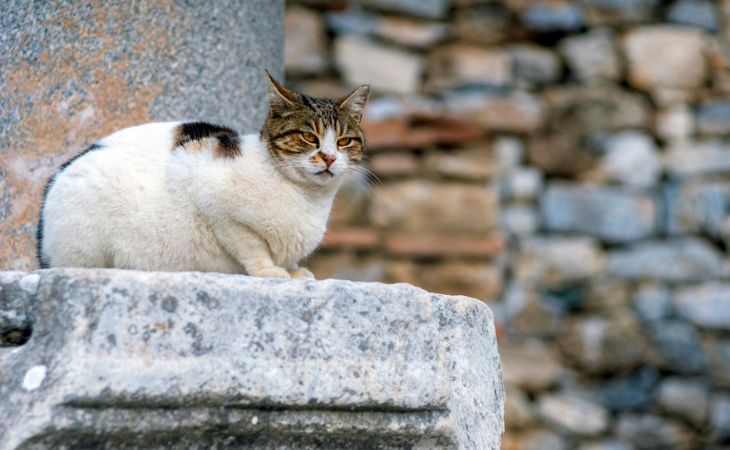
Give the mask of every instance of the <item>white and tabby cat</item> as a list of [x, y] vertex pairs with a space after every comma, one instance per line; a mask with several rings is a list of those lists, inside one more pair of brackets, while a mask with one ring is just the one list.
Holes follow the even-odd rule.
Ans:
[[365, 142], [359, 123], [370, 89], [365, 85], [339, 101], [309, 97], [288, 90], [269, 77], [271, 89], [269, 113], [260, 134], [241, 136], [231, 129], [202, 122], [151, 123], [121, 130], [99, 141], [60, 168], [47, 184], [38, 230], [38, 254], [41, 267], [110, 267], [147, 270], [240, 273], [266, 277], [313, 277], [312, 272], [297, 265], [316, 248], [323, 237], [334, 196], [345, 177], [358, 169]]

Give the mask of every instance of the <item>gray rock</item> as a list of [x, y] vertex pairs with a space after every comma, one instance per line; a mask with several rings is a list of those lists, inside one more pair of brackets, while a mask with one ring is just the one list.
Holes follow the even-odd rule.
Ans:
[[654, 396], [654, 389], [659, 378], [658, 373], [654, 368], [644, 368], [633, 374], [626, 376], [612, 379], [601, 385], [597, 390], [597, 396], [600, 401], [605, 407], [614, 412], [633, 411], [641, 411], [646, 409], [653, 402]]
[[714, 32], [718, 30], [719, 24], [718, 12], [713, 2], [704, 0], [679, 0], [670, 7], [667, 17], [671, 22], [700, 27], [710, 32]]
[[678, 373], [686, 374], [699, 373], [707, 367], [706, 358], [701, 346], [698, 332], [691, 326], [683, 322], [676, 321], [654, 323], [649, 330], [651, 339], [658, 351], [659, 366], [666, 370]]
[[704, 328], [730, 331], [730, 283], [708, 282], [696, 286], [680, 288], [675, 292], [674, 301], [674, 306], [679, 315], [698, 326]]
[[[33, 337], [23, 346], [0, 353], [0, 448], [273, 448], [380, 448], [427, 447], [497, 449], [501, 438], [503, 395], [492, 313], [480, 300], [431, 294], [410, 286], [338, 281], [287, 281], [215, 274], [68, 269], [38, 272], [37, 297], [27, 308], [33, 319]], [[3, 274], [3, 288], [29, 282], [25, 273]]]
[[655, 231], [656, 203], [654, 198], [649, 195], [620, 188], [561, 183], [549, 184], [542, 198], [541, 209], [546, 227], [552, 231], [575, 231], [589, 234], [611, 243], [626, 242], [647, 237]]
[[[559, 361], [558, 355], [550, 348], [538, 340], [528, 340], [521, 343], [502, 342], [499, 347], [502, 357], [504, 385], [517, 387], [533, 393], [547, 390], [557, 383], [558, 379], [564, 370]], [[541, 370], [534, 370], [537, 366]]]
[[19, 345], [27, 341], [31, 332], [33, 319], [29, 310], [29, 305], [35, 301], [38, 283], [40, 279], [37, 274], [20, 275], [14, 272], [0, 272], [0, 347]]
[[655, 121], [657, 134], [667, 140], [686, 140], [690, 136], [694, 129], [694, 120], [693, 115], [689, 108], [685, 105], [680, 104], [678, 105], [672, 105], [665, 109], [657, 111]]
[[722, 140], [704, 140], [698, 141], [686, 140], [671, 142], [664, 155], [664, 164], [666, 169], [670, 174], [678, 177], [714, 174], [722, 174], [730, 171], [730, 142]]
[[570, 447], [567, 439], [554, 432], [542, 429], [538, 429], [536, 430], [532, 430], [520, 435], [520, 443], [518, 448], [521, 450], [568, 450]]
[[598, 404], [570, 393], [544, 395], [539, 399], [538, 409], [543, 420], [563, 431], [580, 436], [593, 436], [601, 434], [608, 427], [609, 421], [608, 412]]
[[705, 422], [708, 414], [709, 396], [709, 388], [707, 384], [701, 380], [677, 378], [667, 378], [661, 382], [659, 386], [657, 399], [659, 405], [664, 411], [681, 417], [687, 420], [696, 426], [702, 426]]
[[459, 8], [455, 10], [452, 21], [455, 36], [462, 40], [483, 44], [493, 44], [498, 43], [504, 40], [514, 31], [510, 12], [504, 5], [496, 3], [478, 4], [471, 7]]
[[473, 120], [487, 130], [492, 131], [512, 133], [529, 133], [539, 130], [545, 118], [545, 107], [540, 97], [524, 91], [511, 90], [505, 93], [482, 89], [447, 94], [445, 98], [447, 109], [451, 112], [466, 116]]
[[[349, 85], [354, 86], [368, 84], [375, 89], [383, 91], [403, 94], [416, 92], [419, 87], [423, 63], [421, 57], [414, 53], [382, 45], [368, 40], [360, 36], [344, 35], [335, 40], [334, 46], [335, 62]], [[379, 61], [373, 65], [372, 61]]]
[[651, 284], [639, 287], [635, 292], [633, 298], [633, 305], [634, 309], [643, 321], [650, 322], [666, 319], [671, 313], [671, 299], [669, 289], [658, 285]]
[[647, 188], [653, 186], [661, 174], [662, 165], [658, 155], [658, 150], [653, 138], [644, 133], [630, 131], [606, 135], [597, 140], [597, 144], [603, 152], [599, 169], [609, 180], [640, 188]]
[[515, 137], [504, 136], [500, 136], [495, 139], [493, 146], [493, 151], [500, 169], [505, 170], [515, 168], [522, 164], [525, 151], [523, 141]]
[[713, 395], [710, 414], [713, 437], [719, 441], [724, 441], [730, 438], [730, 395], [726, 394]]
[[284, 62], [285, 68], [288, 72], [308, 74], [321, 72], [326, 69], [327, 64], [326, 57], [326, 37], [322, 17], [317, 13], [309, 9], [297, 6], [293, 6], [287, 9], [285, 19]]
[[525, 392], [516, 387], [507, 385], [506, 388], [505, 407], [505, 422], [506, 426], [512, 429], [520, 429], [528, 426], [533, 423], [535, 414], [531, 403]]
[[659, 0], [581, 0], [581, 3], [586, 13], [587, 19], [590, 25], [605, 24], [620, 24], [636, 22], [641, 22], [651, 20]]
[[546, 48], [535, 45], [525, 44], [509, 45], [507, 49], [513, 62], [513, 73], [517, 84], [528, 88], [542, 85], [554, 82], [561, 77], [561, 64], [556, 54]]
[[356, 0], [357, 4], [385, 11], [403, 13], [410, 15], [436, 19], [445, 17], [449, 10], [451, 4], [451, 0]]
[[543, 181], [542, 174], [537, 170], [533, 168], [521, 168], [506, 173], [503, 177], [502, 183], [502, 195], [507, 198], [522, 200], [531, 200], [537, 197], [542, 189]]
[[560, 42], [560, 50], [574, 76], [581, 80], [590, 80], [597, 79], [616, 80], [622, 75], [622, 65], [618, 52], [614, 33], [608, 30], [598, 29], [579, 35], [567, 37]]
[[633, 446], [627, 443], [618, 441], [610, 440], [605, 441], [593, 442], [583, 444], [577, 448], [579, 450], [634, 450]]
[[538, 212], [534, 207], [527, 205], [517, 205], [502, 206], [500, 213], [500, 225], [502, 229], [511, 234], [519, 236], [524, 236], [532, 234], [538, 229], [540, 221]]
[[667, 184], [663, 193], [665, 201], [667, 214], [667, 231], [673, 234], [704, 233], [713, 238], [730, 243], [730, 191], [730, 183], [721, 180], [713, 181], [691, 179]]
[[700, 133], [718, 135], [730, 135], [730, 101], [724, 100], [719, 100], [703, 104], [698, 107], [696, 113], [696, 119], [697, 127]]
[[709, 279], [722, 276], [726, 273], [725, 262], [721, 253], [714, 247], [704, 240], [692, 237], [662, 241], [652, 241], [639, 243], [629, 248], [615, 251], [609, 254], [609, 272], [615, 275], [632, 279], [648, 278], [671, 281], [691, 281]]
[[499, 48], [484, 48], [473, 44], [453, 43], [436, 48], [430, 52], [428, 58], [428, 89], [439, 89], [456, 88], [468, 86], [505, 87], [512, 81], [512, 62], [507, 52]]
[[633, 444], [639, 449], [676, 448], [687, 442], [688, 435], [685, 429], [677, 423], [666, 419], [660, 416], [647, 414], [643, 415], [628, 413], [620, 416], [616, 425], [615, 430], [616, 435], [622, 440], [628, 441]]
[[377, 27], [378, 18], [377, 14], [356, 8], [348, 8], [348, 9], [327, 14], [326, 19], [327, 28], [332, 31], [338, 34], [362, 34], [366, 35], [374, 33]]
[[570, 31], [579, 29], [583, 26], [584, 20], [581, 9], [573, 2], [564, 0], [560, 1], [551, 1], [538, 0], [540, 1], [529, 2], [529, 7], [524, 10], [521, 18], [524, 25], [528, 28], [543, 32], [564, 31]]
[[628, 371], [640, 366], [648, 360], [648, 345], [640, 325], [631, 314], [619, 313], [606, 318], [596, 315], [589, 316], [584, 318], [578, 317], [568, 320], [566, 325], [562, 328], [559, 342], [562, 353], [584, 372], [591, 374], [608, 374]]
[[730, 388], [730, 339], [712, 336], [703, 338], [701, 347], [706, 355], [707, 363], [707, 371], [713, 383], [717, 386], [725, 388]]
[[514, 278], [521, 281], [535, 283], [543, 287], [557, 288], [590, 279], [605, 270], [605, 260], [603, 252], [595, 240], [585, 237], [530, 237], [520, 241], [519, 251], [514, 270]]

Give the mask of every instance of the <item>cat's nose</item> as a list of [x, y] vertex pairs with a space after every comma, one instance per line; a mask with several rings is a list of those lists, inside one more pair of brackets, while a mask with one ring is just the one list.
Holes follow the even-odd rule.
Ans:
[[328, 153], [319, 152], [319, 156], [325, 163], [328, 168], [334, 163], [336, 159], [336, 155], [326, 154]]

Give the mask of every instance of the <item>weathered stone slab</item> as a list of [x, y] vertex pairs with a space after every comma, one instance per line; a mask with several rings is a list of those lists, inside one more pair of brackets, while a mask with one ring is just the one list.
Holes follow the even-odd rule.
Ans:
[[390, 285], [341, 281], [287, 281], [215, 274], [66, 269], [32, 273], [6, 272], [0, 276], [0, 325], [4, 336], [9, 329], [32, 329], [32, 335], [25, 345], [0, 349], [0, 449], [33, 448], [399, 448], [443, 448], [498, 449], [502, 430], [503, 393], [492, 314], [484, 304], [471, 298], [437, 295], [403, 284]]

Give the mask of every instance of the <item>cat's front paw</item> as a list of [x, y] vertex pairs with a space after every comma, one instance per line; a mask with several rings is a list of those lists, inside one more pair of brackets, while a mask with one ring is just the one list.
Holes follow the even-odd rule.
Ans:
[[290, 271], [290, 273], [292, 278], [309, 279], [315, 279], [314, 275], [311, 271], [306, 268], [301, 267]]
[[253, 276], [268, 278], [283, 278], [287, 279], [292, 277], [285, 269], [278, 267], [269, 267], [267, 268], [261, 269], [250, 274]]

